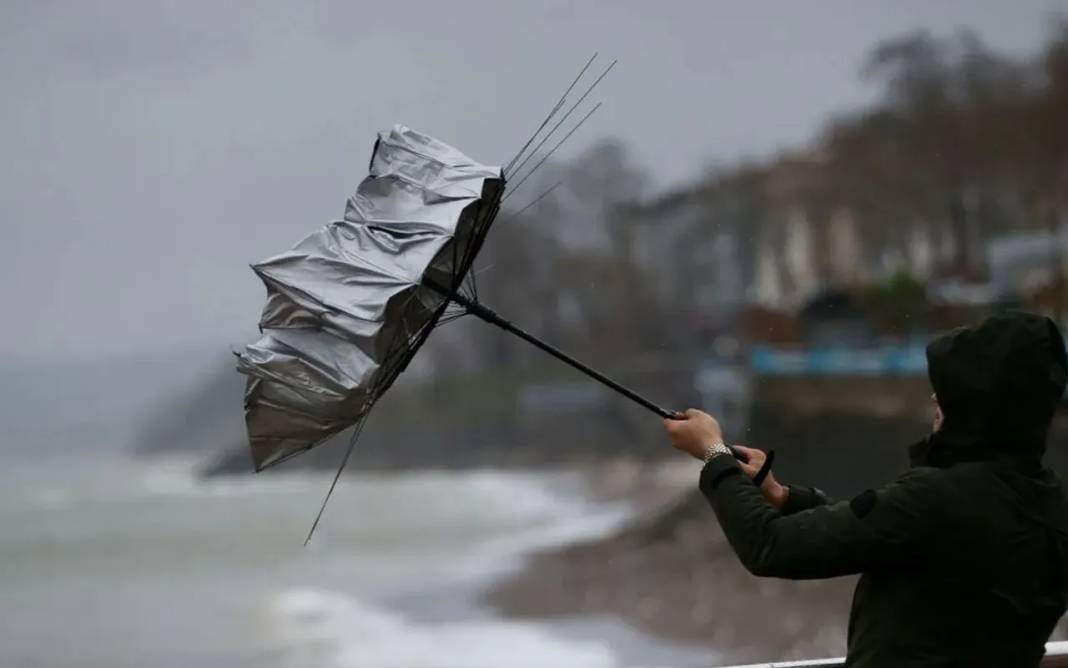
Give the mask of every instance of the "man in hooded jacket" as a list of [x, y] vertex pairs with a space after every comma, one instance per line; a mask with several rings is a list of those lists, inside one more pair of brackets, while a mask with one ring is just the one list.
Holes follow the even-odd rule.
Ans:
[[749, 459], [743, 463], [731, 456], [715, 419], [699, 411], [687, 411], [685, 419], [664, 421], [673, 445], [705, 461], [699, 482], [737, 556], [753, 575], [794, 579], [828, 578], [860, 573], [849, 618], [847, 666], [870, 668], [918, 666], [1038, 667], [1047, 640], [1066, 607], [1068, 523], [1059, 479], [1041, 463], [1054, 410], [1064, 394], [1067, 371], [1064, 341], [1051, 319], [1028, 314], [1012, 313], [995, 315], [978, 326], [956, 330], [932, 342], [927, 348], [928, 372], [939, 410], [933, 433], [909, 449], [911, 467], [904, 475], [878, 490], [868, 490], [846, 502], [832, 503], [818, 489], [781, 485], [769, 474], [758, 487], [752, 480], [766, 460], [761, 450], [739, 448]]

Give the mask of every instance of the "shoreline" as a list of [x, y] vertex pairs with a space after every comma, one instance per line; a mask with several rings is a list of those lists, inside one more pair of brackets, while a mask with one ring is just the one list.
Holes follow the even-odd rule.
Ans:
[[536, 550], [526, 555], [519, 568], [496, 579], [482, 590], [478, 603], [507, 619], [534, 621], [612, 619], [644, 636], [704, 660], [737, 663], [843, 655], [846, 625], [855, 577], [803, 583], [757, 578], [744, 571], [726, 542], [708, 505], [696, 488], [699, 465], [686, 459], [651, 465], [622, 459], [584, 470], [591, 497], [602, 501], [633, 500], [634, 512], [619, 530], [609, 535]]
[[[498, 567], [478, 574], [461, 575], [436, 587], [394, 598], [386, 597], [379, 602], [416, 628], [459, 628], [480, 625], [507, 633], [543, 634], [562, 649], [575, 647], [604, 648], [606, 665], [615, 668], [635, 668], [654, 665], [682, 668], [702, 668], [723, 657], [705, 645], [688, 643], [643, 629], [614, 614], [516, 615], [488, 603], [487, 596], [503, 584], [527, 572], [531, 559], [540, 554], [551, 553], [577, 543], [610, 539], [648, 508], [661, 507], [669, 490], [675, 489], [680, 467], [672, 465], [645, 467], [624, 458], [595, 468], [526, 471], [523, 475], [533, 475], [550, 495], [579, 500], [585, 516], [563, 517], [540, 529], [533, 529], [507, 539], [490, 551], [497, 552]], [[597, 526], [596, 517], [619, 516], [619, 521]], [[517, 471], [488, 468], [483, 471], [513, 476]], [[447, 475], [456, 475], [457, 471], [442, 471]], [[635, 503], [635, 498], [641, 499], [642, 507]]]
[[[758, 578], [744, 570], [723, 535], [712, 510], [697, 488], [699, 465], [687, 460], [684, 464], [645, 465], [618, 461], [585, 470], [591, 496], [607, 499], [639, 499], [629, 520], [613, 534], [540, 549], [526, 555], [520, 569], [499, 578], [483, 590], [478, 603], [507, 619], [540, 620], [613, 619], [647, 637], [696, 653], [707, 652], [703, 665], [728, 665], [844, 656], [849, 612], [857, 576], [805, 581]], [[1060, 622], [1049, 640], [1068, 639], [1068, 616]]]

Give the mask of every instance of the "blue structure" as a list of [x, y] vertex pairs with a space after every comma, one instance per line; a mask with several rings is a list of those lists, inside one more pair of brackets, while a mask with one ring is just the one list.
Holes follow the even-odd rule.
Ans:
[[[869, 347], [831, 346], [802, 349], [785, 349], [762, 345], [754, 346], [750, 349], [748, 363], [750, 373], [759, 376], [914, 376], [926, 376], [927, 370], [925, 344], [915, 343], [906, 345]], [[1063, 400], [1068, 405], [1068, 390]]]
[[835, 375], [866, 376], [907, 375], [926, 375], [925, 345], [920, 344], [898, 346], [884, 346], [865, 348], [842, 346], [819, 347], [800, 350], [781, 349], [768, 346], [754, 346], [749, 352], [749, 366], [751, 371], [759, 375]]

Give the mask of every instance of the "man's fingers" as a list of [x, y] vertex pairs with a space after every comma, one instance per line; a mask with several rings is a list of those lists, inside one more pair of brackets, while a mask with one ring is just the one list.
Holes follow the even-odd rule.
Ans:
[[763, 454], [762, 451], [754, 448], [750, 448], [746, 446], [736, 444], [732, 444], [733, 448], [740, 451], [743, 454], [749, 457], [751, 457], [756, 454]]
[[674, 442], [683, 437], [685, 433], [683, 427], [685, 421], [667, 419], [663, 421], [665, 432], [670, 439]]

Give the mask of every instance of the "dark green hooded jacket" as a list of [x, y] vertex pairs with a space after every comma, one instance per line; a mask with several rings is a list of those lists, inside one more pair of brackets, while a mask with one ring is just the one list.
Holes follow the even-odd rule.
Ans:
[[1059, 479], [1041, 464], [1052, 415], [1065, 390], [1066, 367], [1064, 341], [1050, 319], [1024, 314], [996, 315], [977, 327], [960, 329], [934, 341], [927, 348], [929, 376], [945, 416], [941, 430], [910, 448], [911, 468], [894, 482], [841, 503], [831, 503], [816, 489], [791, 486], [787, 502], [781, 511], [771, 506], [730, 457], [715, 457], [703, 469], [700, 483], [732, 547], [753, 575], [794, 579], [812, 579], [861, 574], [854, 596], [849, 625], [847, 665], [864, 668], [917, 666], [1036, 667], [1039, 663], [1047, 640], [1066, 607], [1068, 522]]

